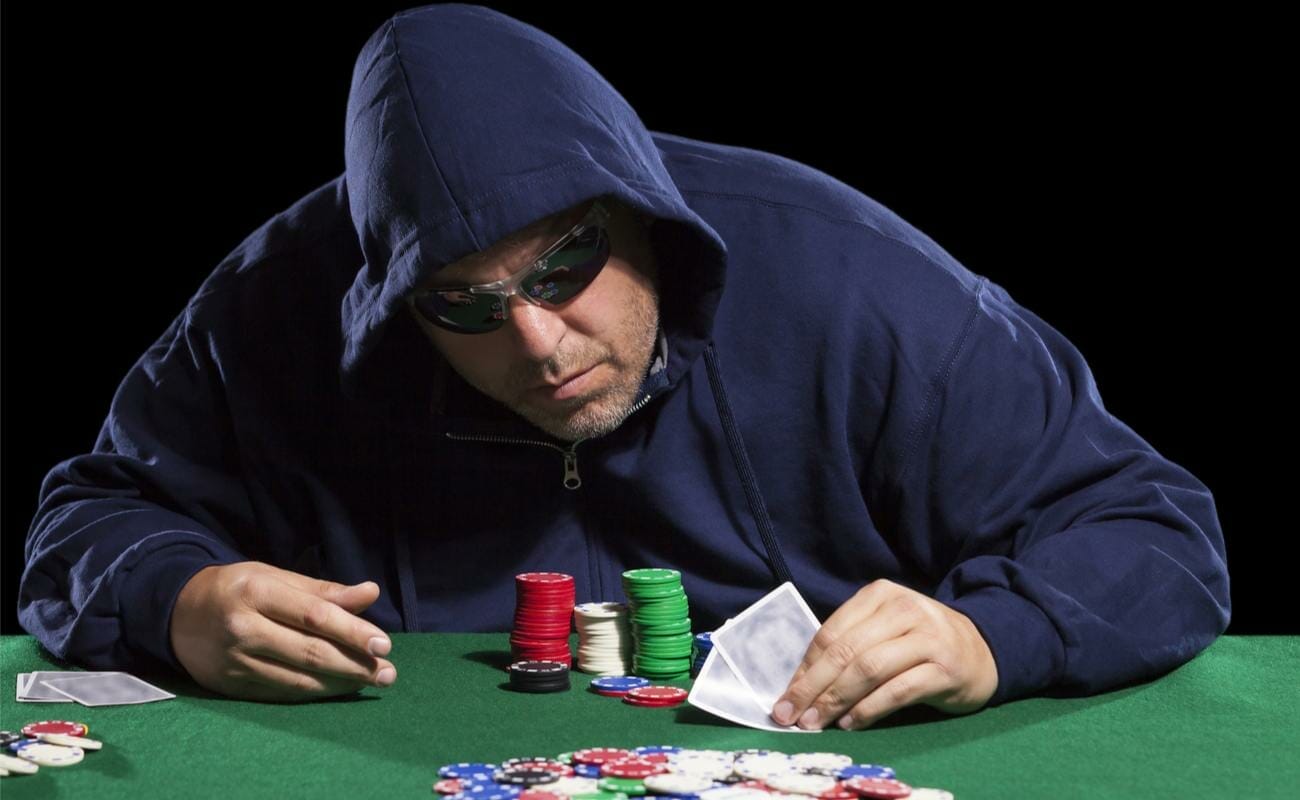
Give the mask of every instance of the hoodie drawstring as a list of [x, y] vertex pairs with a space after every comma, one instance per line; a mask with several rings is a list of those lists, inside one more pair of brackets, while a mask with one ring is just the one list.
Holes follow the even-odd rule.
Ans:
[[726, 396], [712, 343], [703, 350], [711, 386], [734, 463], [742, 481], [751, 512], [758, 525], [760, 534], [769, 559], [769, 564], [778, 585], [787, 581], [794, 583], [776, 540], [774, 530], [745, 449], [743, 441]]

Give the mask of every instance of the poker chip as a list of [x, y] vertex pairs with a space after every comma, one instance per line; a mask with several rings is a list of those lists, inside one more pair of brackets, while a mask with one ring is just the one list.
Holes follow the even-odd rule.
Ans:
[[770, 789], [786, 793], [817, 796], [835, 789], [837, 785], [836, 779], [830, 776], [792, 772], [775, 774], [763, 780]]
[[662, 794], [681, 795], [696, 794], [712, 787], [713, 783], [708, 777], [686, 773], [662, 773], [648, 776], [643, 780], [646, 788], [654, 792]]
[[632, 676], [610, 676], [608, 677], [600, 677], [592, 680], [590, 685], [597, 693], [609, 696], [625, 696], [630, 690], [650, 686], [651, 682], [647, 678]]
[[599, 780], [598, 787], [600, 791], [611, 792], [620, 792], [632, 796], [644, 796], [646, 791], [645, 786], [642, 780], [633, 778], [605, 777]]
[[505, 785], [493, 783], [477, 783], [466, 787], [456, 797], [468, 800], [515, 800], [522, 792], [522, 788], [514, 785]]
[[438, 772], [439, 777], [466, 780], [490, 781], [499, 767], [495, 764], [475, 762], [462, 762], [441, 767]]
[[603, 777], [608, 777], [640, 780], [652, 775], [668, 771], [665, 763], [658, 763], [633, 756], [626, 758], [608, 761], [601, 765], [601, 772]]
[[770, 783], [769, 778], [789, 773], [797, 772], [789, 755], [774, 751], [762, 754], [747, 754], [736, 758], [734, 766], [735, 773], [749, 779], [758, 780]]
[[21, 734], [9, 731], [0, 731], [0, 749], [7, 749], [9, 745], [20, 740], [24, 737]]
[[949, 791], [940, 789], [923, 787], [913, 787], [909, 796], [908, 794], [908, 800], [954, 800], [954, 795]]
[[591, 766], [599, 766], [607, 762], [629, 758], [634, 755], [626, 749], [597, 747], [574, 751], [573, 758], [576, 763]]
[[34, 763], [40, 766], [60, 767], [73, 765], [82, 761], [84, 757], [84, 751], [78, 747], [70, 747], [41, 742], [33, 740], [21, 744], [15, 752], [17, 757]]
[[31, 774], [35, 773], [39, 770], [39, 766], [33, 762], [27, 761], [8, 755], [0, 754], [0, 769], [4, 769], [13, 774]]
[[510, 767], [496, 771], [492, 779], [497, 783], [524, 786], [533, 786], [552, 783], [558, 780], [562, 776], [547, 769], [533, 769], [518, 767]]
[[624, 697], [624, 701], [630, 704], [651, 707], [666, 707], [678, 705], [686, 700], [689, 694], [685, 689], [668, 686], [644, 686], [629, 690]]
[[792, 762], [795, 769], [838, 778], [838, 771], [853, 764], [852, 758], [846, 755], [826, 752], [814, 752], [810, 753], [801, 753], [792, 755]]
[[578, 763], [573, 765], [576, 776], [585, 778], [598, 779], [601, 777], [600, 767], [596, 765]]
[[570, 670], [566, 664], [558, 661], [535, 660], [517, 662], [510, 665], [510, 687], [517, 692], [542, 693], [566, 691], [570, 690]]
[[[636, 747], [632, 752], [635, 754], [643, 756], [649, 754], [674, 754], [679, 752], [683, 749], [672, 745], [657, 745], [655, 746], [644, 746]], [[638, 678], [637, 680], [646, 680]], [[649, 685], [647, 680], [646, 685]]]
[[573, 777], [563, 777], [554, 783], [546, 785], [546, 791], [563, 796], [572, 796], [595, 793], [599, 791], [599, 787], [597, 778], [571, 776]]
[[462, 792], [462, 784], [458, 779], [442, 778], [434, 783], [433, 787], [433, 791], [437, 793], [450, 795]]
[[862, 797], [884, 800], [906, 797], [911, 794], [911, 787], [895, 779], [890, 778], [854, 777], [843, 782], [847, 787]]
[[834, 776], [843, 781], [855, 777], [878, 778], [896, 778], [893, 768], [885, 766], [869, 764], [859, 764], [840, 768]]
[[518, 800], [563, 800], [563, 796], [548, 791], [536, 789], [527, 789], [520, 794]]
[[76, 736], [84, 736], [87, 732], [87, 728], [83, 723], [64, 721], [42, 721], [29, 723], [21, 729], [22, 735], [28, 737], [34, 737], [39, 733], [55, 733]]

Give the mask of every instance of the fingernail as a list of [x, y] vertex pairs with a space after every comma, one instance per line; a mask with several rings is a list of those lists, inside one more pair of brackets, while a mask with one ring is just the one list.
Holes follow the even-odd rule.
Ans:
[[776, 705], [773, 711], [773, 717], [781, 724], [786, 725], [790, 724], [790, 719], [793, 714], [793, 706], [791, 702], [783, 700]]
[[809, 707], [800, 718], [798, 724], [801, 727], [808, 729], [818, 727], [819, 715], [816, 707]]
[[381, 637], [373, 637], [369, 639], [368, 648], [371, 655], [378, 656], [386, 656], [391, 650], [391, 640]]
[[385, 668], [380, 670], [376, 677], [376, 683], [380, 686], [389, 686], [395, 681], [396, 675], [394, 668]]

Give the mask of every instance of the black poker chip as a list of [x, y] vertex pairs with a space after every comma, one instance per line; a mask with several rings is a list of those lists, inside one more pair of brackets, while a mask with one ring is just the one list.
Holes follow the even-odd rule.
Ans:
[[13, 743], [21, 740], [24, 738], [21, 734], [9, 731], [0, 731], [0, 749], [6, 749]]
[[570, 671], [568, 666], [560, 662], [546, 661], [521, 661], [510, 665], [510, 686], [515, 691], [531, 693], [545, 693], [570, 690]]
[[508, 768], [496, 772], [493, 777], [497, 783], [514, 785], [531, 786], [550, 783], [558, 781], [560, 775], [553, 771], [541, 769], [526, 769]]

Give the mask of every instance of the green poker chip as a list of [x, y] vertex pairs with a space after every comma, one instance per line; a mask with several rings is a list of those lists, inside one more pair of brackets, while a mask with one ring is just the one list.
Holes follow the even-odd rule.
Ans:
[[680, 583], [681, 574], [678, 570], [659, 568], [640, 568], [625, 571], [621, 574], [626, 586], [629, 582], [634, 585], [654, 585], [668, 583]]
[[646, 795], [646, 790], [643, 780], [611, 777], [605, 777], [598, 780], [598, 786], [602, 791], [630, 795]]

